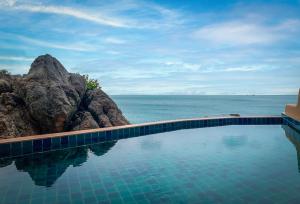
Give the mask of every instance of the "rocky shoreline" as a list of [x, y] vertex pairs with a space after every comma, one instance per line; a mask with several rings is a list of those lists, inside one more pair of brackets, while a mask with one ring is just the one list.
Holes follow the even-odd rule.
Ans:
[[92, 90], [88, 90], [85, 78], [79, 74], [69, 73], [57, 59], [48, 54], [37, 57], [33, 62], [27, 75], [21, 76], [14, 76], [3, 73], [0, 76], [0, 138], [10, 138], [30, 135], [51, 133], [78, 130], [107, 127], [126, 125], [129, 124], [128, 120], [124, 117], [121, 111], [110, 97], [99, 88]]

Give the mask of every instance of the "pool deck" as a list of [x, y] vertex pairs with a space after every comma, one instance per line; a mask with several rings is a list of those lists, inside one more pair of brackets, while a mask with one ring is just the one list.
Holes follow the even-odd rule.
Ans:
[[[29, 154], [49, 151], [87, 145], [102, 142], [127, 138], [134, 137], [179, 130], [184, 129], [198, 128], [213, 127], [231, 125], [269, 125], [292, 124], [296, 124], [294, 120], [290, 118], [283, 113], [282, 116], [220, 116], [196, 118], [173, 120], [153, 122], [121, 126], [75, 131], [37, 135], [20, 137], [5, 139], [0, 139], [0, 158], [20, 156]], [[297, 128], [297, 125], [290, 126]]]

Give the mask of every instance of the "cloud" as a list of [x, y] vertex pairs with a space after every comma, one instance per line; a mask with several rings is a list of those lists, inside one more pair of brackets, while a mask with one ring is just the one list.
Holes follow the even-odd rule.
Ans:
[[243, 45], [258, 44], [271, 44], [283, 40], [289, 40], [291, 37], [291, 35], [299, 34], [300, 30], [300, 19], [287, 19], [283, 21], [274, 25], [246, 21], [246, 20], [224, 22], [205, 26], [197, 30], [193, 33], [193, 37], [202, 40], [206, 40], [215, 44]]
[[269, 43], [274, 41], [278, 39], [278, 35], [271, 32], [271, 29], [263, 26], [250, 23], [236, 21], [234, 22], [229, 22], [214, 24], [207, 26], [201, 28], [194, 33], [194, 36], [199, 39], [206, 40], [214, 43], [221, 44], [248, 44], [265, 43]]
[[104, 40], [106, 43], [115, 44], [124, 44], [127, 42], [125, 40], [118, 38], [113, 37], [109, 37]]
[[82, 43], [63, 44], [61, 43], [52, 42], [40, 40], [35, 39], [19, 35], [15, 35], [18, 39], [30, 44], [42, 47], [54, 48], [59, 49], [76, 51], [80, 51], [85, 52], [94, 50], [95, 48], [89, 45]]
[[[99, 7], [92, 9], [86, 9], [67, 6], [52, 5], [48, 5], [41, 3], [26, 3], [15, 0], [3, 0], [0, 3], [0, 8], [3, 8], [12, 10], [39, 13], [43, 13], [63, 15], [68, 16], [102, 25], [119, 28], [155, 29], [166, 29], [181, 24], [185, 21], [180, 12], [175, 11], [150, 2], [138, 1], [124, 1], [113, 3], [110, 5], [102, 5]], [[132, 18], [131, 13], [132, 13], [140, 18]]]
[[124, 22], [123, 20], [110, 17], [103, 14], [102, 15], [97, 12], [97, 14], [89, 11], [85, 11], [69, 7], [59, 6], [46, 5], [38, 4], [18, 4], [17, 1], [10, 0], [6, 0], [0, 4], [0, 6], [16, 10], [31, 12], [42, 13], [46, 13], [64, 15], [74, 17], [80, 19], [86, 20], [94, 23], [115, 27], [131, 27], [129, 24]]
[[0, 56], [0, 60], [15, 61], [32, 61], [35, 59], [33, 58], [26, 57], [12, 56]]
[[250, 67], [244, 66], [246, 67], [241, 66], [243, 67], [236, 67], [226, 68], [220, 71], [229, 72], [250, 72], [260, 70], [263, 68], [259, 67]]
[[170, 66], [175, 68], [182, 69], [186, 71], [198, 71], [201, 67], [201, 65], [199, 64], [188, 63], [179, 61], [168, 61], [164, 63], [166, 66]]

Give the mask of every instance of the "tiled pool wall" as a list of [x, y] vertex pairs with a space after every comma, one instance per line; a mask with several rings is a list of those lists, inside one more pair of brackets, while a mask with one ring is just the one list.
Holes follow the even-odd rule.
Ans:
[[232, 125], [274, 125], [283, 123], [283, 117], [279, 116], [262, 116], [258, 117], [227, 117], [205, 118], [192, 119], [182, 120], [166, 121], [142, 124], [121, 126], [117, 127], [97, 129], [85, 131], [69, 132], [52, 134], [48, 134], [47, 137], [42, 135], [0, 140], [0, 158], [9, 157], [13, 157], [36, 153], [68, 148], [86, 145], [108, 141], [140, 136], [184, 129], [199, 128]]

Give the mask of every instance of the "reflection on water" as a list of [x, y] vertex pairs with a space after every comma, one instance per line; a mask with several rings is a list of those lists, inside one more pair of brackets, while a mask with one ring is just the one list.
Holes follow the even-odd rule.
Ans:
[[[101, 156], [107, 153], [118, 141], [112, 141], [103, 143], [80, 147], [37, 154], [16, 158], [0, 159], [0, 167], [5, 167], [11, 165], [15, 165], [16, 169], [22, 172], [26, 172], [29, 174], [35, 185], [50, 187], [54, 185], [57, 179], [61, 177], [69, 166], [77, 167], [85, 163], [88, 159], [88, 154], [89, 152], [97, 156]], [[238, 135], [225, 135], [222, 137], [222, 142], [228, 149], [239, 149], [247, 144], [252, 139], [246, 135], [236, 133]], [[286, 137], [292, 142], [296, 149], [298, 162], [298, 169], [300, 173], [300, 134], [296, 131], [288, 126], [283, 125], [282, 128], [284, 129]], [[163, 148], [160, 140], [149, 139], [142, 141], [140, 148], [143, 150], [159, 151]]]
[[248, 139], [246, 135], [227, 135], [225, 136], [224, 136], [222, 140], [224, 145], [230, 149], [234, 149], [244, 146], [246, 144], [247, 144]]
[[53, 185], [58, 178], [63, 174], [70, 165], [74, 167], [79, 166], [86, 162], [88, 157], [89, 150], [97, 156], [103, 155], [109, 151], [118, 141], [111, 141], [108, 142], [79, 147], [69, 149], [47, 152], [40, 154], [35, 154], [23, 157], [17, 158], [0, 159], [0, 167], [4, 167], [9, 165], [15, 162], [16, 168], [20, 171], [27, 172], [36, 185], [49, 187]]
[[295, 147], [297, 152], [298, 168], [299, 174], [300, 172], [300, 136], [299, 132], [298, 132], [294, 129], [286, 125], [282, 125], [283, 130], [284, 129], [286, 137], [292, 142]]

